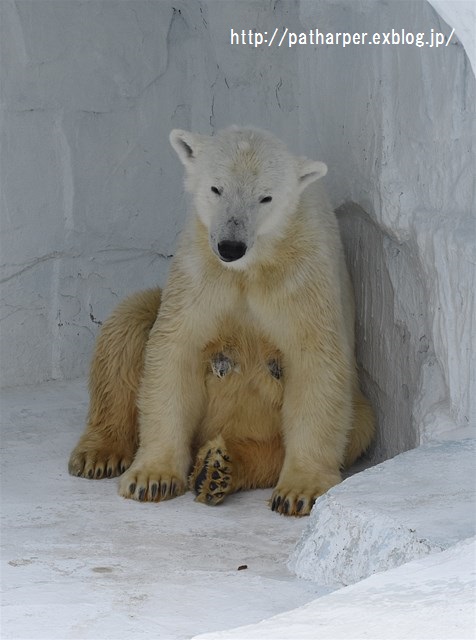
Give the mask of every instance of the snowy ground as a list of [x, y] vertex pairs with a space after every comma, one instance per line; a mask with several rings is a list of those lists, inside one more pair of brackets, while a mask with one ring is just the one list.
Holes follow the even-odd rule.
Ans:
[[[320, 500], [310, 519], [289, 519], [272, 513], [266, 506], [271, 490], [237, 494], [217, 508], [195, 503], [191, 494], [163, 504], [142, 504], [120, 498], [116, 491], [117, 480], [93, 481], [70, 477], [66, 469], [68, 455], [83, 427], [87, 408], [85, 381], [72, 381], [4, 391], [1, 399], [2, 459], [2, 595], [1, 639], [16, 639], [174, 640], [203, 634], [212, 639], [269, 640], [358, 640], [471, 640], [476, 637], [475, 602], [474, 439], [474, 431], [465, 428], [454, 441], [421, 447], [347, 480]], [[295, 554], [315, 578], [330, 561], [324, 550], [337, 547], [331, 563], [355, 564], [354, 557], [387, 553], [386, 567], [392, 567], [395, 554], [406, 551], [397, 563], [425, 554], [417, 560], [375, 574], [348, 587], [335, 590], [295, 578], [287, 568], [288, 558], [306, 528]], [[361, 578], [379, 568], [368, 562]], [[334, 514], [326, 526], [326, 515]]]
[[392, 570], [373, 575], [363, 581], [332, 593], [291, 612], [287, 612], [264, 622], [243, 628], [200, 636], [197, 640], [313, 640], [317, 638], [321, 640], [473, 640], [476, 636], [475, 601], [475, 558], [476, 543], [473, 539], [463, 541], [440, 553], [435, 553]]
[[[194, 502], [191, 493], [164, 504], [141, 504], [118, 497], [115, 480], [92, 481], [70, 477], [67, 472], [67, 457], [82, 429], [87, 408], [85, 381], [72, 381], [4, 391], [1, 402], [2, 462], [2, 596], [1, 639], [135, 639], [148, 638], [172, 640], [253, 623], [304, 604], [330, 590], [293, 577], [286, 568], [288, 557], [305, 526], [306, 519], [289, 519], [272, 513], [266, 505], [271, 491], [249, 492], [232, 496], [220, 507], [208, 507]], [[237, 571], [242, 564], [249, 568]]]

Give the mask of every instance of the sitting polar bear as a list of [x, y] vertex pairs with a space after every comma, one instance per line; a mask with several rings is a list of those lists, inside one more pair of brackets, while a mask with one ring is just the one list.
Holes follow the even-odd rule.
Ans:
[[283, 143], [265, 131], [233, 127], [211, 137], [178, 130], [171, 131], [170, 141], [186, 169], [186, 189], [192, 194], [192, 206], [163, 295], [158, 289], [142, 292], [122, 302], [102, 328], [96, 347], [90, 375], [91, 401], [87, 428], [70, 457], [69, 473], [94, 479], [120, 475], [120, 494], [142, 501], [161, 501], [183, 494], [188, 486], [202, 503], [217, 504], [233, 491], [258, 487], [275, 487], [270, 503], [273, 510], [283, 514], [308, 515], [316, 498], [341, 480], [340, 469], [353, 463], [368, 448], [374, 432], [373, 410], [359, 389], [354, 352], [354, 316], [353, 297], [335, 217], [319, 184], [306, 188], [328, 171], [324, 163], [290, 155]]

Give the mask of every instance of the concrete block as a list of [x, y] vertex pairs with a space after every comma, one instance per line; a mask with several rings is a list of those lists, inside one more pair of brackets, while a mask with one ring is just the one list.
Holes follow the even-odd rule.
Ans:
[[446, 549], [461, 540], [475, 535], [475, 489], [473, 479], [476, 442], [474, 437], [455, 441], [437, 442], [421, 446], [349, 478], [318, 499], [312, 511], [308, 525], [290, 558], [289, 567], [300, 577], [329, 585], [350, 585], [378, 572], [386, 571], [419, 557]]

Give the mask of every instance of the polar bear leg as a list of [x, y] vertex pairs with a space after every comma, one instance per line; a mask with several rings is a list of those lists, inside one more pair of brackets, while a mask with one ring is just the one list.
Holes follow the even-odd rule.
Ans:
[[348, 468], [367, 450], [373, 438], [375, 430], [375, 415], [369, 401], [362, 393], [359, 388], [354, 390], [353, 403], [353, 417], [352, 426], [347, 445], [344, 466]]
[[89, 384], [90, 392], [90, 403], [88, 421], [85, 431], [71, 455], [69, 462], [69, 471], [72, 475], [95, 479], [120, 475], [130, 466], [138, 445], [138, 434], [136, 400], [140, 380], [142, 373], [144, 352], [150, 330], [155, 321], [160, 304], [160, 289], [154, 289], [135, 294], [123, 301], [115, 310], [103, 326], [98, 338], [91, 367]]

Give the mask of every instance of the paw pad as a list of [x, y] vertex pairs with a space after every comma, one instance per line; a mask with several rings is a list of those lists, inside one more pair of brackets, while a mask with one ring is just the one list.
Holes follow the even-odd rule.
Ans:
[[231, 464], [230, 457], [224, 453], [221, 449], [210, 449], [207, 454], [200, 468], [194, 470], [190, 479], [190, 487], [196, 494], [196, 501], [212, 505], [215, 505], [223, 501], [227, 494], [231, 492]]

